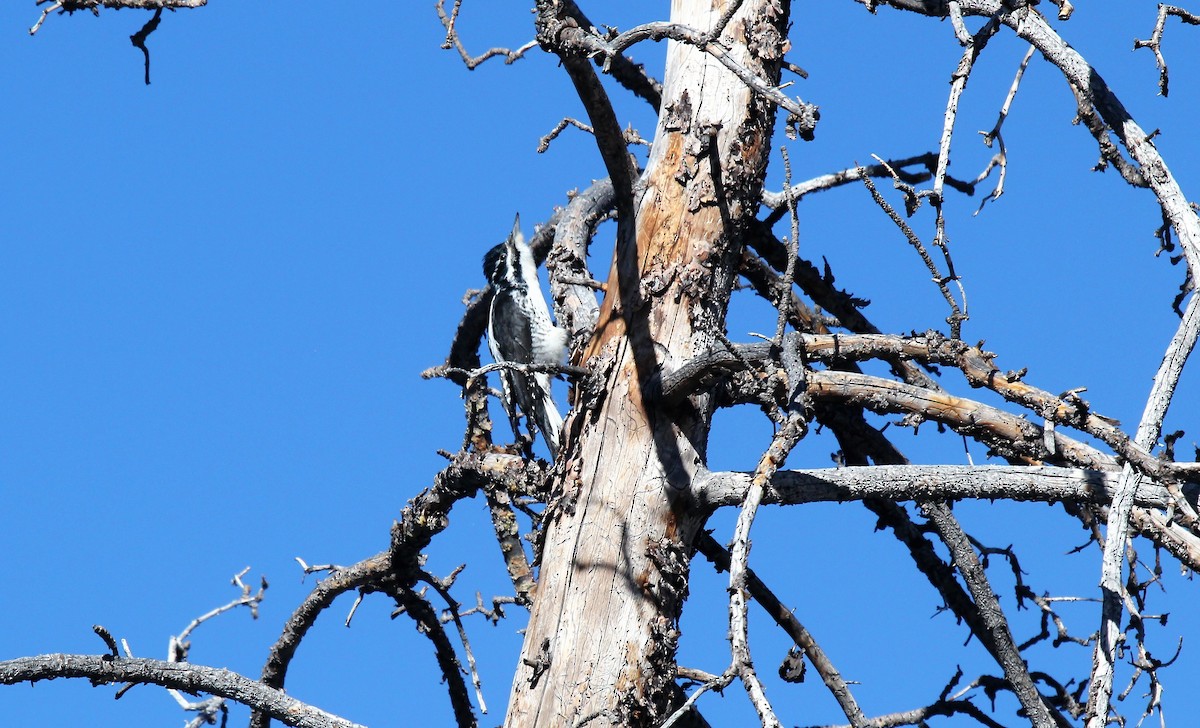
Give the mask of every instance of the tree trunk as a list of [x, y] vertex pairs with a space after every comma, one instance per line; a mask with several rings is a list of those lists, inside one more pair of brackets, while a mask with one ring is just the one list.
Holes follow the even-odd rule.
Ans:
[[[704, 398], [667, 412], [646, 399], [646, 383], [660, 370], [669, 371], [708, 346], [722, 329], [745, 226], [755, 213], [761, 193], [775, 108], [757, 97], [713, 56], [675, 41], [668, 46], [662, 111], [636, 203], [636, 241], [618, 245], [597, 327], [586, 358], [595, 391], [584, 384], [566, 428], [557, 499], [550, 504], [537, 591], [506, 718], [507, 726], [638, 726], [659, 724], [679, 701], [674, 675], [679, 613], [686, 595], [691, 541], [703, 521], [686, 497], [695, 474], [703, 466], [711, 411]], [[776, 85], [784, 48], [788, 3], [777, 0], [745, 1], [721, 36], [731, 58]], [[670, 20], [704, 32], [716, 27], [726, 7], [725, 2], [674, 0]]]

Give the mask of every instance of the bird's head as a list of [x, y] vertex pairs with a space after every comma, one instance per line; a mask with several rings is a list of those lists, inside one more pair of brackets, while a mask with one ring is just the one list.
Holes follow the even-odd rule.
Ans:
[[483, 270], [490, 284], [497, 286], [517, 287], [521, 283], [519, 275], [522, 251], [528, 251], [520, 226], [519, 213], [515, 219], [513, 229], [505, 241], [495, 246], [486, 253], [483, 262]]

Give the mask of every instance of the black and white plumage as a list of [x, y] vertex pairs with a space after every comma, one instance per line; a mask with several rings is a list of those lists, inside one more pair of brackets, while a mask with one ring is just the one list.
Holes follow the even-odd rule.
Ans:
[[[483, 268], [493, 293], [488, 320], [488, 346], [494, 361], [524, 364], [560, 364], [564, 356], [567, 336], [565, 331], [553, 324], [541, 287], [531, 251], [522, 234], [518, 215], [508, 238], [485, 254]], [[527, 373], [514, 370], [501, 370], [503, 404], [517, 433], [517, 410], [536, 423], [553, 457], [557, 458], [562, 418], [551, 395], [551, 376], [546, 373]]]

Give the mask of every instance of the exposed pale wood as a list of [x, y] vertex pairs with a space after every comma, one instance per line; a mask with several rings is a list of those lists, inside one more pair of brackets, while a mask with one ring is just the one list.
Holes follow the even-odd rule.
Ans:
[[[740, 251], [732, 248], [733, 230], [755, 211], [761, 188], [773, 111], [712, 56], [678, 43], [669, 44], [661, 116], [637, 201], [635, 246], [618, 247], [588, 359], [603, 376], [603, 400], [578, 405], [569, 437], [561, 495], [548, 528], [538, 589], [505, 723], [510, 726], [608, 726], [653, 725], [665, 718], [678, 698], [673, 678], [677, 622], [687, 575], [688, 545], [702, 521], [699, 509], [673, 508], [674, 501], [685, 501], [703, 459], [709, 416], [704, 402], [682, 405], [671, 415], [646, 409], [641, 386], [660, 365], [672, 367], [708, 346], [722, 322]], [[745, 2], [724, 33], [742, 41], [749, 17], [755, 33], [774, 30], [782, 43], [785, 15], [776, 1]], [[705, 31], [718, 22], [726, 3], [675, 0], [670, 21]], [[763, 73], [763, 62], [741, 42], [733, 42], [737, 62]], [[766, 78], [777, 79], [777, 58], [767, 58]]]
[[[839, 502], [875, 497], [898, 501], [920, 500], [935, 497], [946, 500], [969, 499], [1090, 503], [1107, 505], [1116, 493], [1121, 470], [1115, 465], [1105, 471], [1043, 466], [882, 465], [869, 467], [853, 467], [779, 471], [772, 478], [764, 494], [764, 504], [799, 504], [815, 502]], [[751, 473], [714, 472], [704, 474], [696, 480], [697, 501], [707, 508], [738, 505], [750, 486]], [[1165, 486], [1143, 482], [1134, 496], [1134, 503], [1144, 507], [1166, 509], [1174, 500]], [[1185, 492], [1194, 503], [1199, 488], [1191, 483]]]

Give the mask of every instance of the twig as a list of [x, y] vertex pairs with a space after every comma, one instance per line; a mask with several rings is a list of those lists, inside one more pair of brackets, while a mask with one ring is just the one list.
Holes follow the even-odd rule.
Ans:
[[565, 117], [548, 133], [541, 138], [536, 151], [540, 154], [548, 150], [551, 142], [555, 139], [570, 125], [590, 134], [594, 134], [594, 129], [590, 126], [571, 117]]
[[[950, 327], [952, 339], [961, 339], [961, 323], [968, 317], [965, 311], [965, 295], [960, 282], [959, 287], [964, 299], [964, 306], [961, 310], [957, 301], [946, 285], [948, 280], [958, 282], [944, 237], [941, 238], [941, 243], [935, 238], [934, 244], [942, 249], [945, 258], [949, 267], [946, 275], [942, 275], [920, 238], [888, 202], [884, 199], [868, 176], [864, 174], [860, 178], [876, 203], [890, 218], [917, 252], [932, 275], [932, 279], [939, 289], [951, 310], [951, 314], [946, 320]], [[902, 190], [907, 187], [893, 171], [895, 187]], [[937, 208], [939, 231], [944, 232], [941, 222], [940, 202]], [[887, 165], [878, 157], [874, 157], [882, 164]], [[935, 196], [941, 193], [935, 191]]]
[[429, 368], [421, 372], [421, 377], [425, 379], [442, 378], [453, 379], [460, 376], [469, 379], [476, 379], [497, 371], [511, 371], [526, 374], [538, 373], [559, 374], [568, 374], [574, 376], [584, 376], [589, 372], [585, 368], [568, 365], [549, 363], [522, 363], [503, 361], [493, 363], [476, 368], [470, 369], [441, 365]]
[[[928, 719], [941, 716], [950, 717], [961, 714], [968, 716], [987, 728], [1004, 728], [1003, 724], [997, 722], [986, 715], [976, 706], [968, 700], [940, 700], [927, 706], [911, 710], [872, 717], [863, 724], [865, 728], [896, 728], [907, 725], [926, 726]], [[852, 726], [823, 726], [822, 728], [852, 728]]]
[[[242, 582], [242, 578], [251, 568], [247, 567], [232, 577], [232, 584], [240, 590], [241, 596], [194, 619], [178, 635], [169, 637], [167, 661], [174, 663], [186, 663], [190, 645], [189, 638], [192, 632], [205, 622], [240, 606], [245, 606], [250, 609], [252, 618], [258, 619], [258, 606], [263, 600], [268, 584], [264, 576], [260, 581], [260, 587], [257, 593], [251, 593], [251, 586]], [[168, 687], [168, 692], [176, 701], [183, 710], [198, 713], [196, 720], [203, 720], [227, 711], [224, 698], [216, 697], [194, 702], [186, 698], [176, 689]], [[126, 645], [127, 655], [129, 651]]]
[[447, 604], [449, 616], [454, 623], [468, 661], [468, 667], [481, 713], [488, 713], [481, 687], [481, 681], [473, 652], [471, 648], [469, 639], [459, 611], [461, 604], [450, 595], [449, 588], [453, 581], [466, 565], [459, 566], [447, 579], [439, 579], [426, 571], [422, 575], [422, 581], [432, 586]]
[[975, 183], [981, 182], [990, 172], [993, 167], [998, 166], [1000, 170], [997, 183], [993, 191], [983, 198], [975, 214], [979, 214], [987, 202], [997, 200], [1003, 195], [1007, 169], [1007, 151], [1001, 129], [1008, 116], [1011, 106], [1035, 49], [1030, 45], [1019, 66], [1004, 102], [999, 112], [997, 121], [991, 130], [987, 132], [980, 131], [985, 145], [990, 149], [994, 142], [998, 142], [999, 148]]
[[454, 0], [454, 4], [452, 10], [448, 19], [444, 17], [444, 0], [439, 0], [436, 7], [439, 11], [439, 16], [442, 20], [443, 24], [447, 31], [447, 35], [441, 46], [442, 50], [447, 50], [452, 47], [455, 34], [455, 25], [461, 8], [462, 0]]
[[1161, 44], [1166, 19], [1169, 15], [1178, 17], [1185, 23], [1192, 25], [1200, 25], [1200, 17], [1178, 7], [1159, 3], [1156, 24], [1149, 40], [1134, 39], [1134, 49], [1145, 48], [1150, 48], [1154, 54], [1160, 74], [1159, 89], [1161, 95], [1167, 98], [1169, 89], [1168, 67], [1161, 50]]
[[947, 246], [943, 208], [943, 193], [949, 162], [949, 155], [960, 98], [966, 86], [975, 61], [992, 36], [999, 30], [1000, 24], [997, 18], [990, 19], [975, 35], [970, 34], [964, 25], [960, 4], [955, 0], [949, 0], [948, 5], [949, 14], [955, 34], [964, 50], [959, 63], [951, 78], [951, 88], [944, 113], [937, 168], [934, 175], [932, 203], [936, 212], [936, 231], [933, 245], [946, 251]]
[[[961, 322], [967, 318], [965, 290], [955, 272], [945, 229], [944, 204], [944, 186], [949, 163], [949, 154], [960, 97], [965, 88], [975, 61], [992, 36], [997, 32], [1000, 26], [998, 18], [991, 18], [974, 36], [968, 32], [963, 22], [960, 4], [955, 0], [950, 0], [948, 6], [954, 32], [964, 47], [963, 55], [951, 79], [951, 87], [943, 119], [943, 128], [939, 148], [938, 164], [934, 175], [932, 201], [935, 212], [935, 233], [932, 245], [942, 251], [947, 267], [947, 274], [945, 279], [935, 272], [935, 279], [951, 307], [953, 314], [947, 319], [953, 338], [960, 338]], [[957, 304], [945, 286], [947, 280], [955, 281], [963, 298], [963, 311], [959, 311]]]
[[[241, 596], [194, 619], [178, 635], [171, 638], [172, 649], [168, 651], [170, 655], [179, 654], [186, 657], [186, 650], [181, 648], [187, 641], [193, 631], [205, 622], [243, 605], [249, 608], [253, 619], [258, 619], [258, 606], [263, 601], [266, 589], [269, 586], [264, 576], [260, 582], [260, 587], [257, 593], [251, 594], [251, 586], [242, 582], [242, 577], [249, 572], [251, 567], [247, 567], [232, 577], [232, 584], [240, 590]], [[177, 653], [177, 648], [183, 651]]]
[[466, 49], [462, 42], [455, 26], [462, 0], [455, 0], [450, 16], [446, 14], [444, 7], [445, 0], [437, 0], [435, 6], [440, 20], [446, 30], [446, 37], [441, 47], [446, 50], [453, 48], [457, 50], [464, 64], [469, 70], [473, 70], [484, 62], [495, 56], [504, 56], [506, 65], [513, 63], [537, 45], [537, 41], [529, 41], [514, 51], [507, 48], [492, 48], [477, 56], [472, 56]]
[[701, 696], [709, 690], [721, 691], [731, 683], [736, 673], [731, 665], [721, 676], [711, 676], [700, 685], [658, 728], [671, 728], [690, 711]]
[[778, 315], [775, 336], [775, 345], [782, 345], [784, 333], [791, 313], [791, 306], [796, 267], [799, 254], [799, 225], [795, 198], [790, 194], [791, 178], [791, 167], [789, 155], [786, 146], [781, 146], [780, 151], [784, 164], [785, 174], [783, 192], [791, 222], [791, 236], [788, 242], [788, 263], [779, 284], [780, 295], [775, 304], [778, 309]]
[[150, 56], [149, 49], [145, 44], [147, 37], [158, 28], [162, 13], [162, 8], [158, 8], [155, 12], [152, 18], [137, 32], [129, 37], [133, 46], [141, 50], [144, 56], [144, 81], [145, 85], [150, 85]]
[[[506, 618], [502, 605], [518, 603], [518, 598], [511, 596], [497, 596], [492, 598], [490, 608], [484, 604], [481, 592], [476, 591], [476, 605], [466, 610], [459, 611], [460, 617], [466, 617], [476, 614], [483, 616], [488, 621], [494, 625], [498, 624], [500, 619]], [[442, 619], [446, 621], [445, 613]]]
[[1096, 638], [1094, 634], [1085, 639], [1071, 635], [1060, 615], [1056, 612], [1052, 606], [1054, 602], [1096, 602], [1100, 600], [1075, 597], [1051, 597], [1047, 595], [1039, 596], [1028, 591], [1024, 596], [1038, 606], [1042, 613], [1041, 626], [1041, 631], [1017, 647], [1022, 652], [1028, 648], [1050, 637], [1048, 626], [1051, 621], [1055, 624], [1056, 632], [1052, 645], [1056, 647], [1062, 644], [1069, 642], [1085, 647], [1090, 646]]

